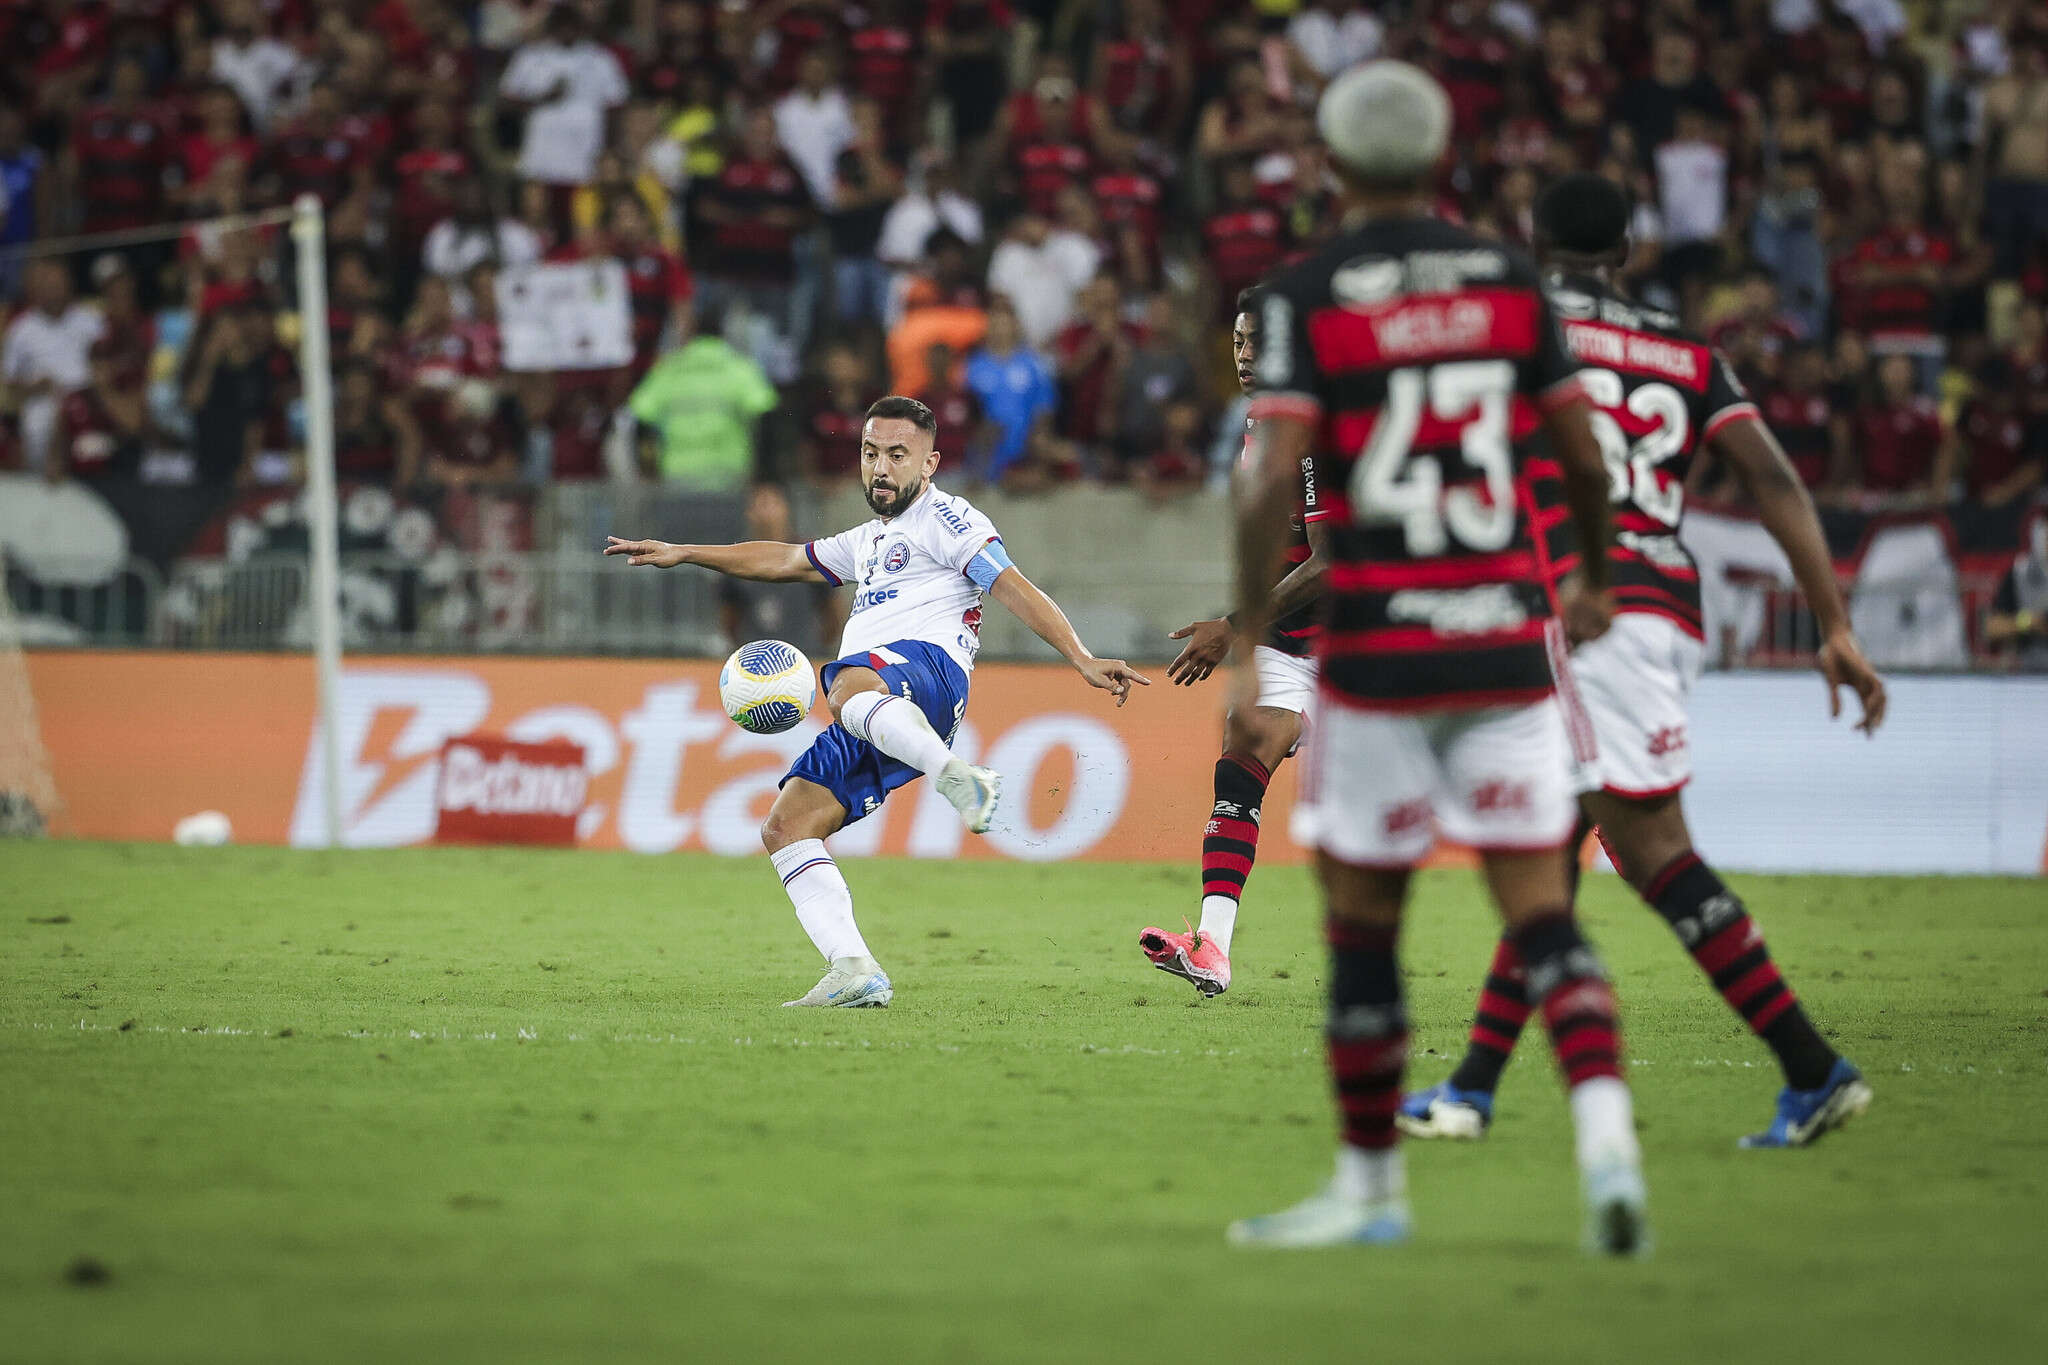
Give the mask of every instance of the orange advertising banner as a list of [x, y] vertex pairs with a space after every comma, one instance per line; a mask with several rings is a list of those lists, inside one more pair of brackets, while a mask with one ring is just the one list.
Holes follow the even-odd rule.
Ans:
[[[529, 743], [565, 742], [582, 747], [591, 780], [578, 832], [583, 846], [759, 854], [758, 828], [785, 770], [828, 720], [821, 704], [803, 726], [782, 736], [752, 736], [732, 724], [719, 707], [714, 662], [583, 659], [360, 657], [346, 661], [338, 714], [347, 844], [400, 847], [432, 841], [441, 756], [448, 740], [477, 732]], [[166, 840], [178, 818], [209, 808], [228, 814], [239, 842], [318, 844], [325, 821], [313, 665], [305, 656], [47, 650], [29, 654], [29, 670], [62, 804], [59, 833], [105, 839]], [[924, 783], [914, 784], [833, 840], [835, 852], [953, 858], [1195, 860], [1208, 814], [1227, 683], [1143, 688], [1121, 711], [1062, 665], [988, 665], [977, 669], [955, 751], [1001, 770], [1008, 784], [1003, 811], [987, 838], [966, 836], [954, 811]], [[1301, 857], [1284, 835], [1294, 783], [1287, 764], [1264, 810], [1262, 859]]]

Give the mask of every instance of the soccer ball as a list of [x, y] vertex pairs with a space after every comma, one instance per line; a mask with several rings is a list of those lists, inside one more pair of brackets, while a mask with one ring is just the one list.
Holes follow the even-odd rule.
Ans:
[[719, 680], [720, 699], [729, 717], [742, 728], [756, 734], [778, 734], [796, 727], [807, 715], [815, 699], [816, 685], [811, 663], [801, 651], [784, 641], [766, 640], [745, 644], [732, 654], [722, 668]]

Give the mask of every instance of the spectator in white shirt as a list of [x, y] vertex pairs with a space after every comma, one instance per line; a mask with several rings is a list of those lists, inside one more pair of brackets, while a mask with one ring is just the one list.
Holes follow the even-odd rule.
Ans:
[[856, 137], [849, 98], [843, 89], [833, 84], [833, 61], [823, 50], [813, 49], [799, 63], [797, 85], [774, 105], [774, 117], [779, 143], [802, 175], [815, 203], [829, 207], [836, 199], [838, 156]]
[[957, 174], [950, 160], [933, 158], [884, 218], [876, 255], [897, 270], [916, 270], [922, 265], [927, 241], [935, 230], [944, 226], [970, 245], [979, 245], [985, 229], [979, 204], [959, 191]]
[[508, 102], [528, 110], [518, 167], [523, 177], [555, 185], [581, 185], [591, 181], [605, 138], [607, 111], [627, 101], [630, 90], [617, 58], [608, 48], [586, 35], [577, 9], [564, 3], [549, 11], [541, 37], [519, 46], [500, 81], [500, 94]]
[[1040, 215], [1023, 213], [1013, 220], [1004, 238], [992, 254], [988, 276], [989, 293], [1011, 297], [1027, 344], [1042, 350], [1073, 317], [1077, 292], [1094, 277], [1101, 262], [1100, 246], [1081, 234], [1053, 227]]
[[1312, 0], [1311, 4], [1297, 13], [1287, 26], [1287, 38], [1300, 51], [1304, 59], [1326, 80], [1357, 64], [1377, 56], [1382, 49], [1384, 30], [1380, 20], [1354, 0]]
[[62, 398], [91, 382], [90, 350], [105, 329], [97, 309], [73, 300], [68, 272], [60, 261], [48, 258], [35, 261], [29, 268], [24, 288], [29, 306], [12, 320], [0, 341], [0, 380], [18, 397], [24, 450], [30, 469], [46, 469]]
[[543, 255], [541, 239], [525, 224], [496, 212], [482, 184], [474, 177], [466, 177], [453, 187], [451, 217], [435, 225], [425, 237], [421, 262], [428, 273], [455, 283], [476, 266], [486, 264], [501, 268], [535, 262]]
[[235, 91], [259, 131], [269, 127], [277, 114], [293, 101], [295, 92], [291, 88], [306, 74], [305, 63], [291, 46], [267, 35], [262, 28], [262, 15], [257, 0], [225, 0], [219, 9], [224, 31], [213, 43], [211, 71], [215, 78]]

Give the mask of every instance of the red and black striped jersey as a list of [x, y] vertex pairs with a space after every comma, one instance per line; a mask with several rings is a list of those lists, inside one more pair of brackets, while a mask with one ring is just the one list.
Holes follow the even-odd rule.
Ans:
[[[1625, 299], [1603, 282], [1586, 276], [1552, 273], [1545, 286], [1573, 354], [1581, 366], [1580, 381], [1596, 409], [1592, 422], [1608, 470], [1614, 521], [1610, 563], [1617, 610], [1666, 615], [1693, 637], [1703, 636], [1698, 570], [1678, 538], [1687, 478], [1696, 455], [1711, 436], [1728, 422], [1761, 416], [1725, 358], [1705, 342], [1681, 331], [1673, 315]], [[1525, 470], [1542, 549], [1554, 580], [1576, 566], [1577, 556], [1556, 461], [1539, 455]]]
[[1347, 232], [1269, 281], [1262, 309], [1254, 418], [1291, 416], [1314, 423], [1318, 506], [1328, 511], [1331, 553], [1320, 655], [1325, 686], [1356, 706], [1385, 710], [1436, 710], [1527, 703], [1549, 694], [1553, 680], [1543, 641], [1551, 608], [1517, 487], [1520, 466], [1545, 413], [1579, 396], [1576, 370], [1532, 263], [1518, 252], [1436, 218], [1377, 221]]
[[[1290, 536], [1283, 553], [1282, 578], [1311, 557], [1312, 548], [1307, 531], [1307, 524], [1328, 519], [1329, 511], [1318, 500], [1315, 457], [1311, 454], [1302, 457], [1300, 489], [1290, 520]], [[1323, 632], [1319, 604], [1312, 601], [1270, 621], [1264, 645], [1299, 658], [1311, 654]], [[1245, 446], [1248, 455], [1254, 421], [1248, 418]]]

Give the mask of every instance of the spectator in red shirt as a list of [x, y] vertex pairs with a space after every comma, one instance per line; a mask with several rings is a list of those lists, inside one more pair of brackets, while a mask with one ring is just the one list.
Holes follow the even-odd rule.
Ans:
[[1102, 164], [1089, 186], [1108, 235], [1109, 257], [1116, 262], [1119, 274], [1138, 288], [1155, 284], [1159, 262], [1160, 215], [1165, 203], [1165, 185], [1138, 160], [1139, 143], [1131, 135], [1113, 134], [1104, 142]]
[[1165, 502], [1200, 489], [1206, 467], [1201, 442], [1203, 424], [1201, 406], [1190, 400], [1172, 402], [1166, 407], [1157, 445], [1139, 459], [1132, 472], [1132, 482], [1144, 496], [1154, 503]]
[[91, 378], [88, 386], [65, 395], [59, 405], [57, 431], [47, 472], [53, 482], [69, 477], [90, 481], [133, 478], [139, 467], [144, 439], [153, 430], [144, 387], [123, 374], [118, 351], [109, 338], [94, 344], [90, 353]]
[[700, 228], [691, 238], [699, 286], [713, 310], [723, 315], [735, 300], [765, 328], [748, 348], [771, 375], [789, 376], [792, 358], [782, 348], [800, 352], [804, 338], [798, 335], [791, 308], [797, 238], [814, 220], [814, 208], [799, 171], [780, 148], [772, 111], [758, 107], [744, 115], [738, 145], [715, 179], [697, 186], [691, 206]]
[[1826, 391], [1826, 358], [1818, 345], [1797, 344], [1785, 354], [1777, 383], [1761, 390], [1760, 405], [1766, 424], [1776, 436], [1805, 486], [1817, 492], [1839, 488], [1848, 462], [1849, 424], [1846, 415], [1837, 412]]
[[368, 150], [343, 127], [340, 97], [332, 82], [317, 82], [308, 93], [304, 110], [271, 141], [268, 163], [277, 202], [291, 202], [304, 193], [316, 194], [330, 210], [344, 199], [369, 192], [373, 167]]
[[351, 359], [336, 369], [334, 454], [337, 477], [347, 482], [372, 482], [399, 488], [409, 487], [417, 474], [420, 451], [419, 431], [402, 397], [384, 390], [376, 367], [364, 359]]
[[1166, 20], [1165, 6], [1158, 0], [1125, 0], [1107, 32], [1097, 39], [1091, 64], [1090, 97], [1117, 130], [1151, 140], [1177, 136], [1184, 122], [1193, 85], [1193, 69], [1189, 45], [1176, 37]]
[[182, 138], [178, 153], [182, 174], [182, 196], [189, 212], [207, 212], [205, 202], [222, 162], [234, 162], [246, 184], [255, 174], [260, 145], [246, 130], [242, 106], [232, 90], [223, 85], [213, 85], [204, 90], [194, 101], [200, 128]]
[[1060, 190], [1086, 184], [1093, 166], [1092, 138], [1086, 121], [1090, 115], [1070, 76], [1059, 74], [1042, 75], [1031, 93], [1015, 98], [1029, 102], [1030, 118], [1019, 118], [1011, 128], [1009, 178], [1011, 186], [1030, 212], [1052, 218]]
[[1542, 101], [1547, 108], [1554, 126], [1573, 141], [1582, 155], [1596, 151], [1604, 139], [1608, 100], [1614, 91], [1616, 79], [1613, 70], [1589, 54], [1584, 30], [1566, 14], [1552, 14], [1543, 25], [1540, 78]]
[[1800, 340], [1798, 330], [1782, 313], [1776, 281], [1766, 272], [1757, 269], [1742, 276], [1736, 309], [1709, 330], [1709, 342], [1724, 353], [1745, 380], [1766, 387], [1778, 380], [1783, 353]]
[[91, 233], [133, 228], [161, 221], [168, 173], [173, 165], [170, 131], [160, 112], [146, 102], [149, 79], [139, 59], [123, 56], [112, 63], [107, 98], [80, 111], [73, 123], [67, 157], [68, 173], [82, 207], [81, 230]]
[[1287, 249], [1284, 219], [1279, 211], [1259, 201], [1250, 163], [1240, 160], [1226, 164], [1221, 175], [1219, 208], [1203, 222], [1202, 233], [1206, 257], [1217, 278], [1219, 296], [1225, 309], [1232, 309], [1240, 291], [1257, 282], [1281, 260]]
[[994, 437], [973, 391], [964, 385], [961, 359], [953, 347], [940, 341], [929, 346], [924, 359], [925, 380], [911, 394], [930, 407], [938, 421], [939, 448], [943, 449], [960, 469], [975, 468]]
[[1938, 358], [1944, 349], [1941, 331], [1955, 246], [1949, 238], [1923, 225], [1925, 190], [1920, 177], [1900, 170], [1880, 171], [1880, 194], [1886, 214], [1882, 226], [1856, 243], [1835, 267], [1837, 310], [1840, 324], [1866, 333], [1874, 351]]
[[1935, 401], [1917, 392], [1913, 363], [1904, 355], [1891, 355], [1876, 362], [1876, 395], [1857, 413], [1853, 454], [1859, 467], [1856, 485], [1862, 491], [1884, 495], [1883, 501], [1893, 505], [1921, 506], [1935, 501], [1934, 468], [1944, 440], [1943, 424]]
[[1058, 419], [1060, 433], [1096, 456], [1098, 462], [1113, 439], [1115, 414], [1111, 398], [1120, 390], [1123, 372], [1145, 333], [1143, 328], [1122, 318], [1120, 294], [1115, 279], [1101, 274], [1082, 288], [1077, 299], [1080, 317], [1057, 334], [1051, 349], [1061, 389]]
[[646, 205], [633, 193], [620, 193], [608, 200], [606, 218], [609, 251], [625, 268], [631, 303], [635, 359], [632, 372], [635, 382], [652, 365], [664, 334], [679, 338], [688, 335], [690, 324], [689, 306], [693, 282], [679, 255], [658, 243]]
[[922, 60], [922, 35], [911, 16], [907, 0], [878, 0], [867, 5], [846, 40], [846, 74], [853, 91], [879, 103], [887, 149], [894, 154], [903, 150], [916, 136], [921, 96], [927, 92]]
[[2044, 455], [2040, 429], [2028, 423], [2010, 363], [1998, 356], [1981, 367], [1975, 377], [1975, 391], [1962, 405], [1954, 428], [1948, 433], [1934, 479], [1935, 491], [1946, 498], [1960, 481], [1964, 498], [1992, 509], [2003, 508], [2034, 493], [2043, 483]]
[[819, 362], [818, 375], [801, 408], [801, 427], [797, 437], [802, 475], [821, 490], [841, 486], [860, 469], [860, 436], [867, 408], [881, 395], [859, 350], [847, 342], [833, 342], [825, 348]]

